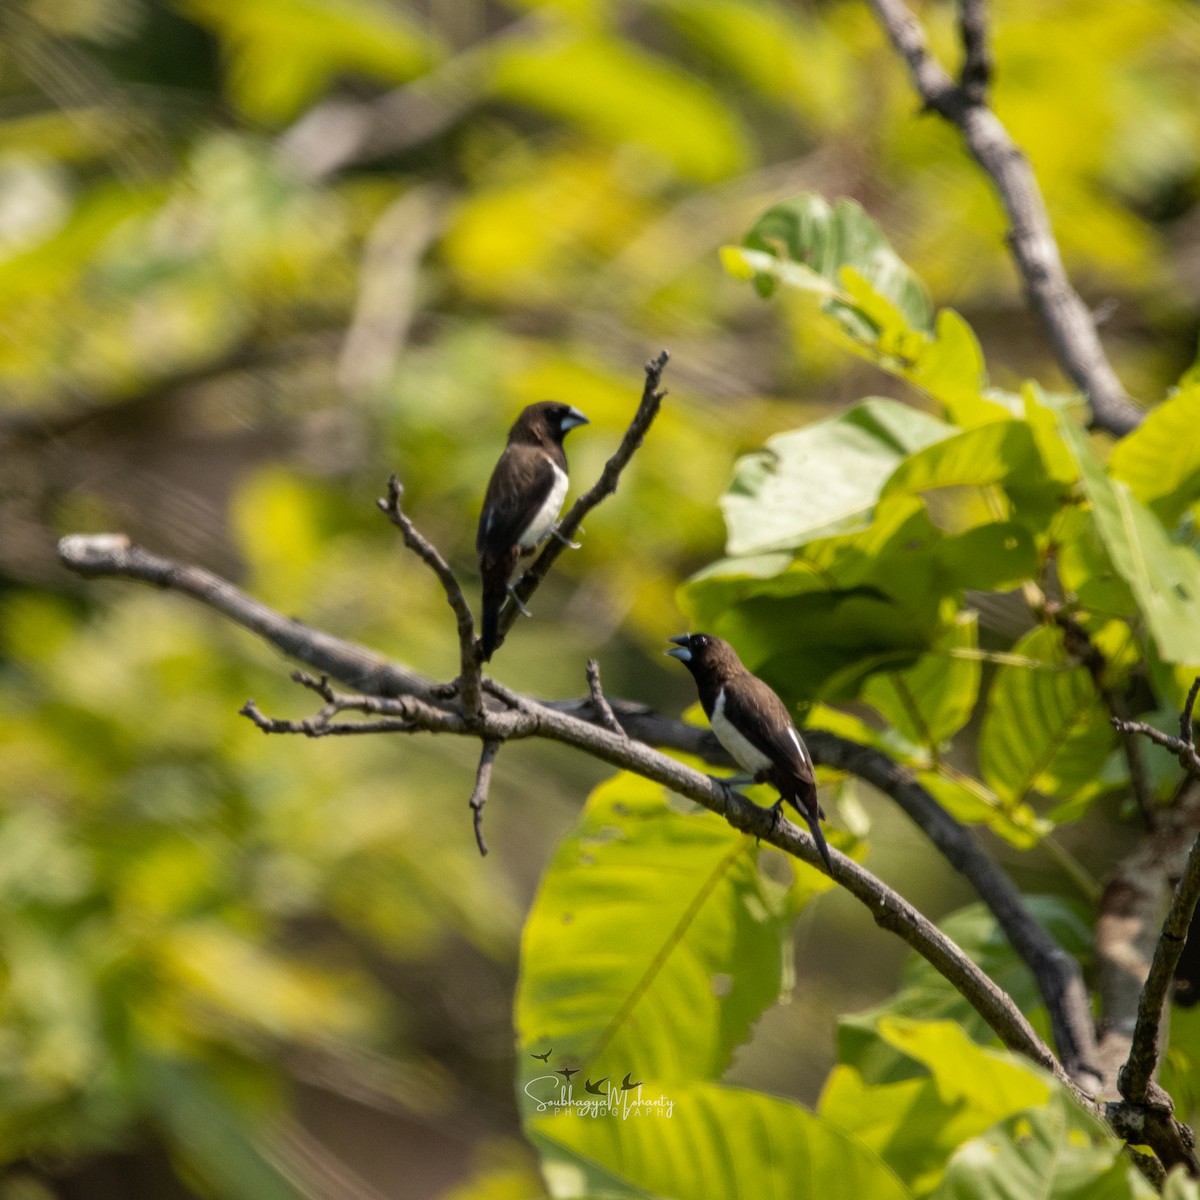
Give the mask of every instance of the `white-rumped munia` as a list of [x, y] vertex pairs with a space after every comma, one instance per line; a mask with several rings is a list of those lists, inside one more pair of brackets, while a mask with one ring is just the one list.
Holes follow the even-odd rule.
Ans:
[[783, 701], [767, 684], [748, 671], [729, 642], [705, 633], [692, 633], [670, 638], [677, 648], [665, 652], [685, 663], [695, 680], [702, 706], [719, 741], [743, 770], [750, 772], [756, 782], [771, 784], [781, 795], [773, 811], [778, 814], [784, 801], [791, 803], [806, 821], [828, 870], [833, 871], [829, 850], [819, 822], [824, 815], [819, 805], [812, 759]]
[[534, 551], [541, 541], [554, 530], [568, 488], [567, 462], [562, 443], [566, 432], [589, 421], [585, 415], [568, 404], [546, 400], [525, 407], [510, 430], [506, 447], [490, 477], [479, 522], [476, 545], [483, 585], [481, 629], [482, 661], [489, 660], [499, 641], [498, 617], [521, 557]]

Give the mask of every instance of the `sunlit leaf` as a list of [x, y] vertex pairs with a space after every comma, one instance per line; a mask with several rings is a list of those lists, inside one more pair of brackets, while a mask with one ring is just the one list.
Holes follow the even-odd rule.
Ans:
[[[832, 208], [822, 197], [808, 192], [773, 207], [761, 216], [743, 238], [743, 245], [814, 273], [840, 291], [844, 289], [843, 268], [852, 267], [881, 298], [894, 304], [908, 326], [926, 331], [932, 327], [933, 312], [923, 285], [892, 249], [878, 225], [853, 200], [841, 199]], [[773, 291], [773, 281], [764, 274], [757, 282], [764, 295]]]
[[[893, 1172], [871, 1151], [831, 1123], [796, 1105], [757, 1093], [713, 1084], [693, 1083], [660, 1088], [645, 1085], [638, 1094], [646, 1107], [625, 1117], [619, 1093], [616, 1111], [593, 1116], [570, 1108], [530, 1117], [526, 1129], [547, 1160], [546, 1179], [554, 1198], [586, 1196], [585, 1188], [592, 1183], [616, 1184], [620, 1196], [673, 1196], [683, 1200], [708, 1200], [716, 1196], [868, 1196], [875, 1200], [905, 1200], [910, 1194]], [[606, 1175], [589, 1178], [588, 1166], [600, 1166]]]
[[[900, 1050], [896, 1042], [880, 1035], [879, 1022], [894, 1017], [924, 1021], [952, 1021], [980, 1043], [994, 1041], [995, 1034], [967, 1000], [926, 960], [914, 954], [906, 961], [900, 990], [885, 1003], [838, 1020], [838, 1061], [856, 1067], [870, 1083], [890, 1083], [913, 1076], [912, 1056]], [[1040, 1031], [1049, 1028], [1033, 973], [1012, 948], [995, 919], [983, 904], [972, 904], [948, 916], [938, 924], [1010, 997]], [[1091, 927], [1059, 897], [1027, 895], [1023, 899], [1030, 913], [1070, 955], [1083, 960], [1091, 950]]]
[[1113, 446], [1109, 464], [1110, 476], [1128, 485], [1134, 496], [1149, 507], [1168, 528], [1174, 525], [1186, 509], [1200, 494], [1200, 383], [1193, 383], [1180, 389], [1148, 413], [1139, 426]]
[[921, 450], [904, 460], [885, 484], [881, 496], [921, 495], [936, 525], [953, 533], [981, 525], [1015, 519], [1041, 525], [1054, 507], [1058, 496], [1057, 485], [1044, 479], [1039, 454], [1027, 423], [1010, 420], [978, 425]]
[[1033, 1067], [1010, 1054], [972, 1044], [959, 1027], [949, 1022], [917, 1022], [885, 1017], [879, 1023], [880, 1036], [927, 1069], [928, 1073], [894, 1083], [868, 1084], [854, 1067], [836, 1066], [823, 1088], [818, 1112], [877, 1153], [918, 1196], [928, 1193], [941, 1180], [949, 1154], [966, 1140], [985, 1131], [997, 1121], [1029, 1106], [1046, 1103], [1053, 1090], [1051, 1082]]
[[1162, 657], [1169, 662], [1200, 663], [1200, 623], [1195, 620], [1196, 605], [1200, 600], [1200, 558], [1193, 549], [1171, 543], [1159, 519], [1132, 492], [1127, 484], [1106, 474], [1091, 449], [1083, 432], [1067, 418], [1060, 418], [1060, 427], [1080, 466], [1083, 485], [1103, 541], [1114, 566], [1133, 591]]
[[1045, 1107], [1032, 1108], [1007, 1119], [991, 1131], [965, 1144], [950, 1158], [942, 1185], [933, 1194], [936, 1200], [1027, 1200], [1031, 1195], [1053, 1200], [1150, 1200], [1158, 1194], [1123, 1154], [1123, 1143], [1097, 1118], [1086, 1112], [1064, 1093], [1056, 1092]]
[[716, 1078], [763, 1009], [778, 997], [784, 976], [783, 937], [789, 915], [784, 893], [757, 873], [754, 842], [706, 811], [683, 812], [660, 786], [622, 774], [594, 791], [576, 829], [564, 840], [546, 872], [523, 935], [516, 1013], [522, 1082], [530, 1076], [529, 1053], [554, 1048], [554, 1066], [578, 1066], [594, 1080], [607, 1075], [619, 1081], [628, 1070], [658, 1086], [677, 1079]]
[[831, 419], [770, 438], [763, 452], [742, 459], [722, 504], [728, 528], [728, 553], [742, 555], [795, 546], [813, 538], [863, 527], [883, 484], [910, 453], [953, 434], [954, 428], [916, 410], [887, 399], [870, 399]]

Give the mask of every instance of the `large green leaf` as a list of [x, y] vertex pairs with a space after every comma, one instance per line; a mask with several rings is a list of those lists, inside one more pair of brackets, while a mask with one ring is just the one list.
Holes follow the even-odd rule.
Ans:
[[[914, 954], [906, 962], [900, 990], [882, 1005], [838, 1019], [838, 1061], [856, 1067], [870, 1083], [886, 1083], [912, 1077], [919, 1057], [900, 1049], [896, 1041], [880, 1036], [880, 1022], [893, 1017], [952, 1021], [977, 1041], [994, 1041], [994, 1033], [963, 996], [925, 960]], [[991, 913], [979, 902], [953, 913], [938, 924], [1014, 1001], [1036, 1027], [1045, 1032], [1048, 1027], [1036, 983], [1026, 964], [1017, 956]], [[1090, 927], [1058, 897], [1025, 896], [1026, 907], [1069, 954], [1081, 958], [1089, 952], [1091, 943]]]
[[1008, 1053], [978, 1046], [955, 1023], [906, 1021], [898, 1018], [883, 1018], [878, 1025], [879, 1036], [925, 1068], [928, 1073], [893, 1083], [869, 1084], [854, 1067], [837, 1065], [823, 1088], [818, 1110], [821, 1115], [876, 1152], [918, 1196], [928, 1193], [941, 1180], [949, 1154], [966, 1140], [982, 1133], [997, 1121], [1030, 1106], [1044, 1104], [1052, 1094], [1054, 1083], [1032, 1066]]
[[899, 495], [877, 506], [874, 520], [865, 529], [807, 542], [793, 553], [780, 552], [720, 560], [694, 577], [682, 592], [682, 603], [697, 626], [732, 640], [750, 667], [766, 675], [778, 691], [795, 698], [854, 699], [865, 675], [874, 670], [907, 668], [934, 644], [961, 604], [964, 588], [1014, 587], [1037, 570], [1034, 541], [1026, 528], [1009, 523], [986, 524], [951, 537], [934, 527], [919, 497]]
[[1200, 663], [1200, 622], [1195, 619], [1200, 598], [1200, 558], [1193, 550], [1172, 543], [1158, 518], [1135, 496], [1127, 483], [1109, 477], [1095, 456], [1083, 431], [1065, 416], [1060, 418], [1060, 429], [1079, 463], [1083, 487], [1096, 520], [1097, 528], [1115, 568], [1131, 588], [1163, 660], [1178, 663]]
[[626, 1114], [620, 1097], [616, 1109], [593, 1114], [569, 1106], [530, 1118], [526, 1131], [542, 1153], [547, 1183], [553, 1196], [564, 1199], [596, 1194], [602, 1185], [606, 1195], [671, 1197], [675, 1200], [711, 1200], [715, 1197], [752, 1197], [756, 1200], [793, 1200], [798, 1197], [869, 1197], [873, 1200], [905, 1200], [911, 1193], [875, 1153], [829, 1122], [792, 1103], [751, 1092], [710, 1083], [692, 1083], [627, 1093], [639, 1096], [645, 1108]]
[[954, 651], [974, 651], [977, 646], [977, 622], [975, 613], [960, 613], [935, 650], [924, 656], [912, 667], [905, 671], [875, 674], [869, 679], [860, 698], [876, 709], [908, 742], [925, 748], [935, 757], [940, 746], [966, 723], [973, 709], [980, 683], [980, 662], [976, 657], [956, 655]]
[[1042, 625], [1027, 633], [1014, 647], [1014, 653], [1036, 665], [1006, 663], [998, 669], [990, 691], [978, 748], [981, 777], [1006, 805], [1019, 806], [1036, 792], [1060, 801], [1059, 819], [1081, 816], [1088, 802], [1114, 783], [1102, 774], [1117, 739], [1089, 671], [1067, 659], [1059, 630]]
[[1166, 526], [1173, 526], [1191, 503], [1200, 497], [1200, 384], [1200, 380], [1181, 388], [1146, 415], [1142, 423], [1113, 447], [1109, 463], [1111, 477], [1127, 484], [1135, 497], [1149, 506]]
[[761, 1012], [779, 996], [784, 976], [783, 942], [794, 897], [757, 873], [755, 842], [706, 811], [681, 812], [663, 788], [630, 775], [619, 775], [593, 792], [576, 828], [564, 839], [549, 866], [524, 929], [516, 1009], [522, 1098], [532, 1070], [528, 1054], [553, 1048], [553, 1067], [580, 1066], [591, 1079], [620, 1079], [628, 1072], [657, 1086], [671, 1080], [717, 1078]]
[[1122, 1153], [1123, 1143], [1097, 1119], [1059, 1091], [1045, 1107], [1032, 1108], [1008, 1118], [987, 1133], [963, 1145], [950, 1159], [942, 1184], [934, 1194], [936, 1200], [1118, 1200], [1150, 1200], [1158, 1195]]
[[841, 199], [832, 207], [821, 197], [808, 192], [772, 207], [755, 223], [739, 247], [724, 246], [721, 259], [732, 276], [752, 280], [762, 296], [769, 296], [780, 284], [816, 296], [822, 330], [875, 365], [914, 384], [942, 403], [956, 422], [967, 425], [1019, 412], [1020, 400], [989, 390], [982, 353], [971, 327], [955, 312], [943, 309], [935, 317], [923, 284], [896, 254], [874, 221], [853, 200]]
[[882, 499], [903, 495], [922, 496], [936, 525], [953, 533], [1009, 519], [1025, 519], [1039, 529], [1057, 504], [1059, 484], [1047, 479], [1030, 425], [1023, 421], [1003, 420], [975, 426], [909, 456], [897, 468], [882, 490]]
[[909, 454], [955, 433], [953, 427], [915, 409], [887, 399], [868, 399], [835, 417], [770, 438], [764, 451], [739, 460], [733, 480], [721, 503], [728, 531], [727, 552], [731, 555], [746, 555], [794, 547], [814, 538], [864, 528], [884, 483]]
[[[843, 268], [850, 267], [869, 283], [878, 296], [895, 307], [912, 329], [929, 331], [932, 327], [933, 311], [923, 284], [895, 252], [878, 226], [855, 201], [843, 197], [832, 207], [819, 195], [807, 193], [773, 206], [756, 221], [743, 240], [744, 246], [787, 263], [796, 281], [814, 275], [813, 289], [828, 288], [827, 294], [834, 296], [844, 291]], [[754, 281], [763, 295], [770, 295], [776, 283], [769, 274], [762, 274]]]

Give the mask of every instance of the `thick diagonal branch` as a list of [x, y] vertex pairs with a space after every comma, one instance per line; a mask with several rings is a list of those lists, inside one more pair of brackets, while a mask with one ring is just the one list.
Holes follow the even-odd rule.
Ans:
[[[499, 687], [507, 702], [503, 708], [485, 710], [481, 723], [484, 738], [496, 742], [536, 737], [557, 741], [667, 787], [725, 818], [732, 826], [820, 869], [821, 857], [810, 834], [752, 802], [723, 783], [624, 735]], [[1085, 1104], [1096, 1110], [1090, 1098], [1079, 1090], [1012, 1000], [957, 945], [897, 893], [857, 863], [834, 850], [832, 877], [865, 905], [878, 925], [898, 935], [941, 973], [970, 1003], [1006, 1046], [1055, 1074]], [[413, 726], [404, 732], [468, 733], [467, 723], [445, 706], [413, 705], [404, 698], [345, 697], [340, 700], [345, 711], [361, 701], [364, 711], [394, 715]], [[277, 726], [275, 732], [293, 732]]]
[[[396, 714], [376, 705], [368, 711], [381, 721], [412, 722], [419, 701], [426, 723], [436, 718], [444, 732], [465, 732], [466, 722], [451, 708], [444, 688], [359, 646], [333, 638], [273, 612], [211, 573], [150, 554], [120, 535], [78, 536], [63, 538], [58, 551], [65, 565], [87, 576], [116, 576], [176, 588], [218, 610], [295, 658], [371, 697], [406, 699], [406, 705]], [[947, 814], [925, 790], [883, 753], [817, 730], [806, 735], [816, 760], [860, 775], [895, 799], [949, 860], [972, 882], [1005, 931], [1019, 956], [1031, 967], [1048, 1008], [1064, 1060], [1090, 1064], [1090, 1024], [1075, 961], [1029, 916], [1013, 883], [977, 846], [969, 831]], [[686, 752], [718, 766], [733, 764], [710, 731], [656, 713], [642, 705], [615, 697], [606, 700], [621, 730], [615, 733], [591, 696], [540, 706], [582, 725], [600, 725], [609, 738], [618, 738], [624, 758], [608, 759], [624, 766], [650, 745]], [[485, 721], [499, 713], [518, 714], [524, 701], [485, 676]], [[275, 722], [273, 728], [323, 737], [354, 726], [334, 721], [339, 709], [323, 721]], [[486, 724], [475, 736], [491, 737]]]
[[915, 88], [927, 109], [934, 111], [959, 129], [968, 149], [994, 184], [1008, 219], [1008, 241], [1028, 299], [1047, 332], [1057, 360], [1070, 379], [1085, 393], [1091, 405], [1094, 425], [1120, 435], [1140, 423], [1141, 413], [1128, 397], [1105, 354], [1091, 313], [1068, 279], [1038, 183], [1029, 162], [986, 102], [986, 80], [991, 67], [986, 55], [986, 33], [982, 0], [960, 0], [960, 23], [965, 49], [963, 81], [957, 84], [931, 54], [924, 29], [903, 0], [869, 0], [879, 22], [906, 63]]

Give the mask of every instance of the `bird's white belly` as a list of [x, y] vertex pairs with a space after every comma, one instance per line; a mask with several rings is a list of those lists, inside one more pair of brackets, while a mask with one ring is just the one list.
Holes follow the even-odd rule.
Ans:
[[754, 774], [766, 769], [772, 765], [770, 758], [755, 746], [742, 734], [733, 725], [724, 715], [725, 695], [723, 687], [718, 694], [710, 720], [711, 727], [722, 745], [743, 769]]
[[549, 532], [559, 515], [568, 489], [568, 476], [558, 466], [554, 464], [555, 480], [543, 504], [519, 538], [518, 545], [524, 550], [530, 550], [536, 547]]

